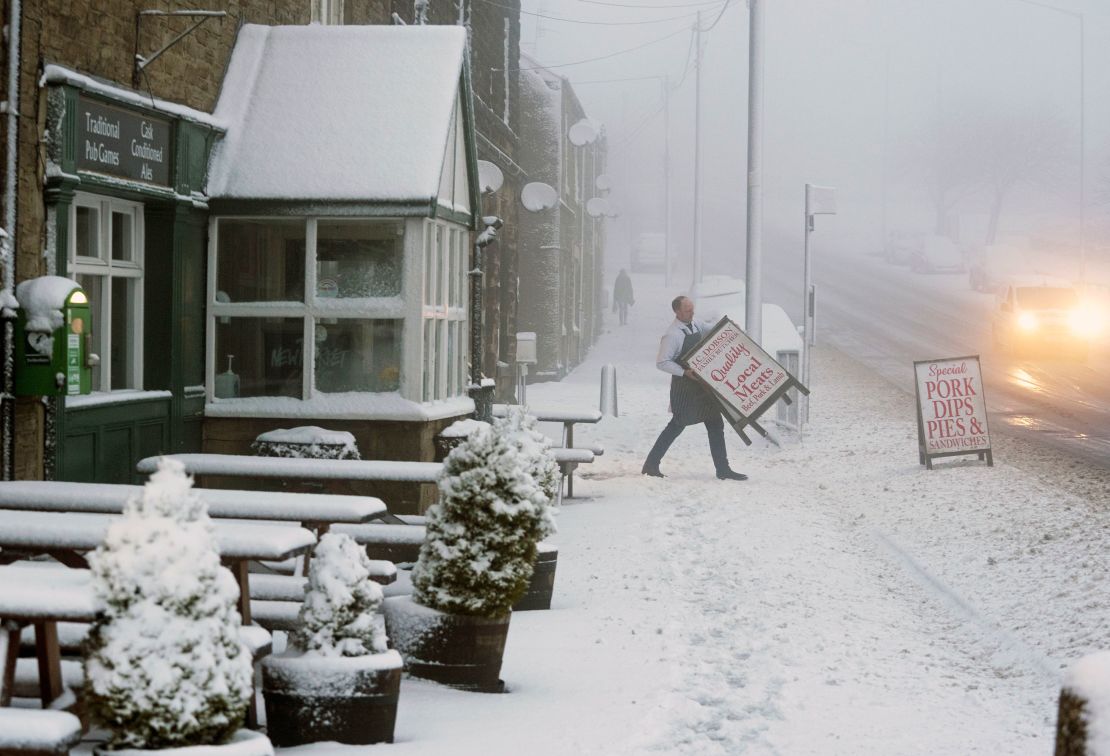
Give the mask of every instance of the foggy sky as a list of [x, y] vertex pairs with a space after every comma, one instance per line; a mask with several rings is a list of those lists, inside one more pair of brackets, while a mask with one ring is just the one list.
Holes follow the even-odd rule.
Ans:
[[[819, 220], [826, 241], [877, 252], [881, 245], [881, 196], [886, 189], [889, 229], [931, 230], [933, 212], [920, 183], [921, 145], [935, 136], [938, 121], [969, 131], [1019, 122], [1028, 114], [1047, 113], [1059, 120], [1062, 158], [1054, 180], [1016, 190], [1003, 208], [1002, 232], [1053, 228], [1057, 234], [1078, 233], [1079, 87], [1079, 22], [1076, 17], [1014, 0], [765, 0], [764, 224], [766, 254], [800, 254], [803, 185], [807, 182], [838, 187], [840, 214]], [[609, 268], [627, 264], [627, 244], [638, 231], [662, 230], [662, 220], [647, 228], [661, 210], [663, 124], [660, 81], [587, 83], [594, 80], [649, 76], [682, 77], [692, 35], [682, 31], [671, 38], [607, 60], [552, 69], [569, 78], [590, 115], [605, 125], [609, 138], [613, 197], [625, 211], [610, 227]], [[706, 272], [741, 273], [744, 267], [748, 12], [744, 0], [733, 0], [716, 27], [706, 35], [703, 75], [703, 245]], [[617, 7], [576, 0], [525, 0], [524, 11], [589, 21], [672, 20], [662, 23], [620, 26], [586, 25], [522, 16], [522, 46], [550, 66], [596, 57], [654, 40], [693, 25], [693, 12], [701, 8], [706, 26], [718, 15], [721, 4], [661, 8]], [[1058, 2], [1056, 7], [1084, 13], [1086, 52], [1086, 141], [1088, 237], [1092, 242], [1107, 213], [1098, 196], [1106, 171], [1110, 56], [1110, 9], [1104, 1]], [[671, 94], [672, 234], [676, 248], [688, 249], [692, 219], [694, 72], [691, 66], [680, 88]], [[961, 234], [969, 244], [981, 233], [989, 203], [974, 194], [961, 203]], [[610, 0], [643, 6], [688, 5], [692, 0]]]

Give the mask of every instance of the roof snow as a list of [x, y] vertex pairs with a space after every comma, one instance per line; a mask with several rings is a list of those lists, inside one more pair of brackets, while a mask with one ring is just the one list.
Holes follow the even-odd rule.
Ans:
[[241, 29], [214, 115], [229, 124], [227, 135], [213, 150], [209, 168], [209, 196], [214, 198], [315, 200], [320, 201], [431, 201], [439, 192], [440, 174], [460, 87], [466, 44], [466, 29], [452, 26], [265, 26], [248, 24]]

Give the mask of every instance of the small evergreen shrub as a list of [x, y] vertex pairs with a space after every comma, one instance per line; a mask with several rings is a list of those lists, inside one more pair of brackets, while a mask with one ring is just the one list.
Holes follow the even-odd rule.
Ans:
[[[522, 420], [511, 418], [489, 427], [479, 427], [445, 459], [443, 476], [439, 479], [440, 501], [427, 511], [427, 535], [413, 572], [414, 600], [442, 612], [495, 618], [506, 615], [528, 587], [536, 555], [536, 543], [554, 529], [550, 511], [551, 491], [545, 467], [533, 455], [540, 442], [521, 430]], [[544, 480], [538, 481], [533, 472], [538, 471]]]
[[85, 691], [90, 717], [110, 732], [110, 746], [152, 749], [223, 743], [241, 726], [252, 691], [252, 660], [239, 638], [238, 586], [231, 573], [221, 566], [204, 503], [192, 490], [192, 482], [179, 462], [163, 459], [145, 486], [141, 497], [128, 501], [123, 518], [110, 526], [104, 542], [89, 559], [95, 592], [101, 611], [91, 630], [85, 651]]
[[558, 464], [549, 450], [552, 445], [551, 440], [537, 429], [538, 423], [535, 417], [527, 413], [523, 408], [512, 407], [507, 417], [499, 422], [504, 432], [511, 434], [520, 452], [529, 461], [529, 471], [548, 499], [551, 506], [548, 510], [548, 531], [541, 537], [546, 537], [555, 531], [552, 508], [559, 489], [561, 476]]
[[360, 656], [388, 651], [387, 640], [379, 613], [383, 595], [380, 586], [370, 578], [371, 563], [364, 550], [349, 535], [328, 533], [321, 538], [315, 549], [310, 565], [304, 601], [299, 615], [300, 626], [295, 635], [295, 644], [308, 655], [335, 656]]

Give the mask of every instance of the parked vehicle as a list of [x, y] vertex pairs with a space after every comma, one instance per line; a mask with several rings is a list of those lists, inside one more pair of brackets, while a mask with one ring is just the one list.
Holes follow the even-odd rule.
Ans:
[[911, 254], [909, 263], [912, 270], [921, 273], [938, 273], [942, 272], [963, 273], [966, 269], [965, 259], [962, 251], [951, 239], [941, 236], [934, 235], [925, 237], [921, 246]]
[[1104, 326], [1104, 318], [1081, 298], [1077, 288], [1065, 282], [1049, 282], [1042, 280], [1035, 282], [1010, 282], [999, 287], [992, 323], [992, 333], [996, 346], [1012, 353], [1049, 359], [1072, 357], [1081, 361], [1086, 360], [1091, 341], [1099, 335]]
[[887, 263], [903, 265], [909, 264], [911, 258], [921, 247], [924, 238], [923, 234], [915, 232], [893, 231], [889, 234], [884, 251], [884, 258]]

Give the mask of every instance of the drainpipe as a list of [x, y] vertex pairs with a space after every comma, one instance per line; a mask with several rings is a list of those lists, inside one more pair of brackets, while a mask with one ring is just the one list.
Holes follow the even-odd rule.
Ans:
[[[14, 298], [17, 213], [17, 174], [18, 128], [20, 93], [21, 0], [10, 0], [7, 30], [9, 55], [6, 110], [7, 120], [6, 162], [4, 170], [4, 227], [8, 235], [0, 241], [0, 273], [3, 279], [4, 299]], [[0, 478], [11, 481], [14, 477], [15, 409], [14, 401], [14, 325], [11, 319], [4, 319], [2, 325], [2, 384], [0, 388]]]

